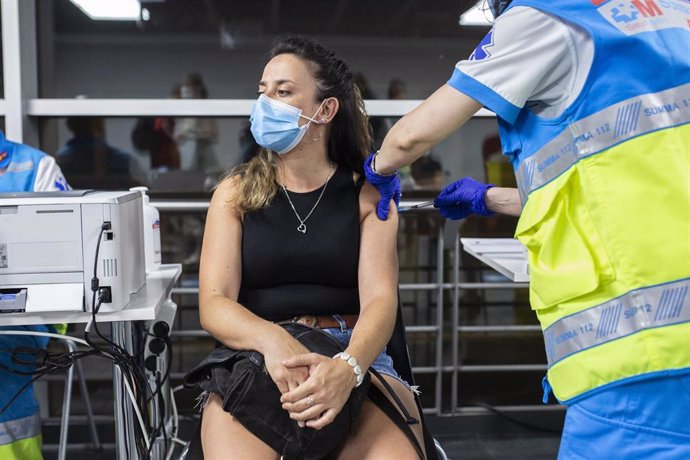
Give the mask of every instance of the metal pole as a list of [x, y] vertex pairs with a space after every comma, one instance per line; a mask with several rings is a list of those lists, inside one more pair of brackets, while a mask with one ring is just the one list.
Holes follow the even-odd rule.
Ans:
[[[456, 283], [451, 282], [447, 283], [406, 283], [398, 285], [401, 291], [432, 291], [440, 288], [449, 290], [455, 288], [457, 283], [457, 288], [461, 289], [496, 289], [507, 290], [528, 287], [528, 283], [502, 282], [486, 282], [466, 283], [460, 282]], [[199, 287], [176, 287], [170, 292], [174, 295], [197, 295], [199, 291]]]
[[78, 359], [74, 364], [78, 376], [80, 389], [84, 403], [89, 428], [94, 447], [96, 449], [100, 449], [101, 445], [97, 430], [90, 397], [82, 369], [81, 363]]
[[502, 365], [498, 364], [496, 365], [467, 365], [462, 367], [462, 372], [515, 372], [538, 371], [544, 371], [548, 368], [546, 364], [510, 364]]
[[437, 241], [437, 282], [438, 286], [437, 293], [437, 322], [438, 330], [436, 344], [436, 363], [437, 371], [436, 375], [435, 400], [435, 407], [438, 415], [442, 414], [442, 381], [443, 373], [442, 369], [443, 361], [443, 301], [444, 288], [443, 286], [444, 276], [444, 262], [443, 258], [444, 252], [443, 226], [440, 226]]
[[38, 85], [36, 27], [36, 5], [35, 0], [2, 0], [2, 33], [4, 94], [6, 110], [5, 121], [6, 137], [13, 141], [36, 146], [38, 142], [38, 125], [27, 116], [25, 101], [36, 98], [38, 94]]
[[541, 332], [541, 327], [538, 325], [497, 325], [495, 326], [458, 326], [457, 328], [458, 332], [472, 333], [495, 332]]
[[454, 414], [457, 406], [458, 396], [458, 390], [459, 344], [459, 297], [460, 293], [459, 284], [459, 263], [460, 255], [459, 250], [460, 244], [459, 233], [456, 233], [454, 244], [453, 261], [453, 283], [452, 322], [452, 333], [451, 348], [453, 370], [451, 380], [451, 414]]
[[[69, 425], [71, 403], [72, 387], [74, 370], [74, 366], [70, 366], [67, 372], [63, 396], [63, 401], [61, 425], [58, 452], [58, 460], [66, 460], [66, 455]], [[66, 345], [69, 351], [72, 352], [76, 350], [76, 347], [70, 342], [66, 340]]]
[[[121, 459], [138, 460], [139, 456], [137, 450], [134, 446], [136, 442], [134, 424], [135, 422], [132, 404], [129, 399], [123, 382], [124, 376], [117, 366], [113, 365], [114, 412], [116, 436], [116, 458]], [[111, 323], [111, 329], [112, 341], [123, 348], [130, 353], [132, 353], [132, 339], [131, 322], [125, 321], [115, 321]]]

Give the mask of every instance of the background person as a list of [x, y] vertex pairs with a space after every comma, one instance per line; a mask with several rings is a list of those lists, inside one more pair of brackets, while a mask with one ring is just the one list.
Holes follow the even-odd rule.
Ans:
[[[0, 193], [13, 192], [30, 192], [63, 191], [70, 189], [54, 158], [34, 148], [7, 140], [0, 130]], [[42, 443], [39, 406], [34, 396], [33, 385], [29, 385], [20, 395], [0, 416], [0, 458], [4, 460], [34, 460], [42, 458], [41, 448]], [[0, 409], [4, 408], [20, 389], [31, 380], [32, 376], [18, 374], [7, 370], [12, 369], [28, 372], [34, 370], [29, 366], [21, 366], [12, 362], [12, 355], [7, 352], [0, 352]], [[0, 347], [3, 351], [23, 347], [35, 349], [47, 347], [49, 339], [45, 337], [0, 335]], [[23, 330], [40, 332], [65, 333], [66, 324], [59, 325], [42, 325], [22, 326]], [[0, 327], [0, 330], [16, 330], [16, 327]]]
[[[180, 168], [180, 154], [174, 137], [175, 121], [174, 117], [164, 116], [159, 116], [155, 117], [140, 117], [131, 133], [131, 140], [136, 149], [145, 152], [149, 155], [149, 169], [161, 171], [176, 170]], [[173, 99], [180, 99], [180, 84], [175, 84], [170, 92], [169, 97]]]
[[434, 202], [443, 215], [456, 220], [472, 213], [487, 215], [498, 212], [521, 216], [515, 235], [529, 250], [531, 304], [543, 327], [549, 368], [544, 383], [546, 400], [551, 386], [558, 401], [568, 405], [559, 458], [690, 458], [690, 307], [690, 215], [690, 106], [686, 97], [690, 89], [690, 12], [686, 2], [532, 1], [489, 1], [497, 19], [493, 27], [468, 59], [458, 63], [450, 81], [392, 128], [378, 154], [367, 159], [367, 178], [381, 190], [380, 217], [385, 218], [391, 197], [399, 197], [395, 176], [385, 176], [416, 158], [460, 127], [483, 105], [497, 113], [503, 153], [511, 158], [520, 190], [495, 187], [464, 178], [448, 186]]
[[[218, 127], [215, 119], [206, 117], [185, 117], [176, 120], [174, 126], [174, 136], [180, 154], [180, 169], [185, 171], [198, 170], [209, 172], [214, 172], [218, 167], [218, 160], [216, 156], [215, 147], [218, 141]], [[180, 98], [185, 99], [208, 99], [208, 90], [200, 74], [195, 72], [186, 75], [180, 87]]]
[[73, 137], [57, 152], [56, 157], [59, 165], [75, 187], [80, 188], [93, 188], [126, 189], [130, 187], [147, 183], [147, 178], [135, 159], [128, 154], [108, 144], [106, 138], [105, 118], [101, 117], [87, 117], [69, 117], [66, 122], [68, 129], [73, 133]]

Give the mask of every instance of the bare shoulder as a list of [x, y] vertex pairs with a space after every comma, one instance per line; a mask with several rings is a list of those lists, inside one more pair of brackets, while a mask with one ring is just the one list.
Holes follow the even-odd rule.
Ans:
[[214, 190], [210, 204], [210, 210], [220, 210], [229, 211], [238, 218], [242, 215], [239, 207], [237, 204], [237, 199], [239, 191], [240, 177], [236, 175], [234, 175], [221, 180], [221, 181]]
[[[378, 203], [381, 197], [377, 189], [369, 183], [365, 181], [359, 195], [360, 219], [362, 222], [369, 217], [372, 217], [377, 220], [376, 211]], [[393, 225], [397, 225], [397, 207], [391, 202], [389, 217], [385, 222], [389, 222]]]
[[227, 193], [231, 192], [239, 186], [241, 178], [240, 179], [239, 175], [234, 174], [229, 176], [222, 179], [215, 188], [214, 195], [219, 192], [223, 193]]

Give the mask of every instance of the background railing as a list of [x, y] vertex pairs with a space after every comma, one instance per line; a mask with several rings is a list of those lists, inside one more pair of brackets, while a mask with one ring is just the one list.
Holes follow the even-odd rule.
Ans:
[[[541, 375], [547, 370], [543, 356], [529, 355], [541, 362], [533, 363], [465, 363], [461, 356], [463, 342], [478, 337], [490, 337], [500, 341], [507, 336], [513, 339], [523, 337], [540, 340], [541, 331], [532, 314], [532, 324], [467, 324], [463, 319], [463, 295], [471, 291], [507, 292], [524, 290], [528, 283], [513, 283], [470, 260], [471, 265], [478, 265], [481, 275], [477, 281], [467, 280], [465, 274], [470, 268], [465, 265], [468, 258], [461, 253], [460, 234], [462, 230], [457, 223], [445, 221], [436, 214], [433, 208], [420, 208], [401, 214], [401, 235], [409, 237], [416, 221], [423, 219], [437, 224], [426, 229], [426, 239], [419, 235], [410, 235], [417, 243], [417, 248], [431, 264], [406, 267], [403, 263], [410, 258], [410, 248], [405, 241], [399, 242], [401, 265], [400, 289], [406, 319], [408, 340], [412, 349], [422, 343], [425, 348], [433, 344], [433, 351], [411, 351], [413, 370], [416, 380], [424, 382], [422, 389], [426, 396], [423, 400], [425, 413], [440, 415], [464, 415], [487, 411], [484, 406], [460, 404], [464, 378], [471, 374], [488, 374], [487, 381], [494, 378], [511, 379], [514, 374], [534, 374], [534, 386], [538, 388]], [[162, 216], [184, 213], [204, 213], [208, 206], [208, 200], [175, 200], [153, 199], [152, 204], [158, 208]], [[180, 327], [173, 330], [172, 335], [177, 347], [176, 352], [184, 353], [184, 341], [208, 338], [208, 334], [200, 328], [186, 327], [185, 321], [179, 321]], [[496, 405], [496, 409], [506, 411], [544, 410], [559, 409], [557, 405], [542, 405], [538, 397], [528, 400]], [[423, 269], [430, 274], [426, 282], [409, 282], [405, 272]], [[173, 291], [174, 296], [197, 296], [197, 286], [178, 286]], [[427, 300], [418, 303], [406, 300], [407, 294], [424, 295]], [[198, 305], [178, 300], [182, 310], [192, 310]], [[426, 200], [404, 200], [400, 207], [417, 204]], [[184, 368], [172, 373], [173, 379], [182, 379]], [[478, 305], [479, 310], [489, 307]], [[499, 345], [493, 348], [500, 350], [503, 345]]]

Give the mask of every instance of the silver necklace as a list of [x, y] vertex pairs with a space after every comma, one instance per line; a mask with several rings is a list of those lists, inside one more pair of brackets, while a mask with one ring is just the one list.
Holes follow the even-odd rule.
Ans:
[[331, 162], [329, 165], [329, 171], [327, 177], [320, 194], [316, 202], [307, 215], [304, 219], [301, 218], [296, 210], [294, 205], [290, 198], [288, 191], [282, 183], [279, 184], [283, 190], [294, 213], [300, 223], [297, 228], [298, 231], [305, 234], [307, 230], [306, 222], [312, 214], [318, 205], [321, 199], [324, 194], [328, 184], [332, 175], [333, 164]]

